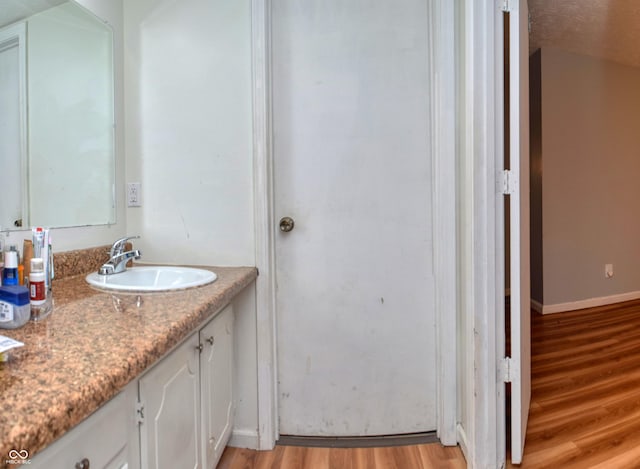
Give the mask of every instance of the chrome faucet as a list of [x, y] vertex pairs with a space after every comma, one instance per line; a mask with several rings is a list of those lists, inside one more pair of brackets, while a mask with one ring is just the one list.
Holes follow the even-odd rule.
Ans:
[[133, 236], [129, 237], [126, 237], [119, 239], [113, 243], [110, 252], [110, 259], [104, 264], [100, 268], [98, 272], [99, 275], [110, 275], [126, 271], [126, 263], [131, 259], [138, 260], [141, 256], [141, 252], [137, 249], [125, 252], [124, 251], [127, 241], [131, 239], [139, 239], [139, 236]]

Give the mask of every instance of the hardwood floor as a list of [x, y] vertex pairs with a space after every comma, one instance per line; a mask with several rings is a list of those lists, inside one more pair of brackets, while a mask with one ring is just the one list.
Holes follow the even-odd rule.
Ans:
[[[538, 469], [613, 469], [640, 468], [640, 300], [580, 311], [542, 316], [532, 312], [532, 398], [523, 463], [519, 467], [508, 464], [507, 468]], [[309, 448], [278, 446], [274, 451], [264, 452], [226, 448], [218, 469], [378, 469], [467, 468], [459, 447], [448, 448], [435, 444], [385, 448], [354, 449], [332, 448]]]
[[466, 469], [466, 463], [459, 447], [445, 447], [437, 443], [427, 444], [391, 447], [361, 448], [320, 448], [289, 446], [278, 446], [272, 451], [257, 451], [227, 447], [216, 469]]
[[507, 467], [580, 469], [593, 468], [619, 469], [626, 468], [640, 468], [640, 300], [580, 311], [542, 316], [532, 312], [532, 400], [527, 432], [523, 465]]

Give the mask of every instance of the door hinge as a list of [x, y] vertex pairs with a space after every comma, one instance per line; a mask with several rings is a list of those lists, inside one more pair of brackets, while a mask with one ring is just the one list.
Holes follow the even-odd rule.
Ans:
[[144, 423], [144, 405], [142, 402], [138, 401], [137, 403], [136, 401], [136, 420], [137, 424], [141, 424]]
[[501, 362], [501, 373], [503, 382], [508, 383], [512, 382], [512, 357], [504, 357]]
[[502, 174], [502, 194], [508, 195], [516, 193], [518, 189], [518, 179], [516, 174], [509, 170], [504, 170]]
[[501, 0], [501, 11], [506, 12], [511, 12], [511, 0]]

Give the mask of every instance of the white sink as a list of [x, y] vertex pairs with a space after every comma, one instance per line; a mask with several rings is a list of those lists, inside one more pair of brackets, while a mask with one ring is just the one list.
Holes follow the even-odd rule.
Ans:
[[120, 291], [153, 292], [176, 290], [205, 285], [214, 282], [218, 276], [213, 272], [203, 269], [173, 266], [142, 266], [129, 268], [124, 272], [108, 275], [100, 275], [96, 272], [86, 275], [86, 281], [91, 285], [102, 289]]

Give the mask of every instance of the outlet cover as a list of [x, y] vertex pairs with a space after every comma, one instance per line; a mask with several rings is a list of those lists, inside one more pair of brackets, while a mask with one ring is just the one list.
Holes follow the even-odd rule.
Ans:
[[132, 183], [127, 183], [127, 207], [141, 207], [141, 182], [134, 182]]
[[614, 276], [613, 265], [614, 264], [605, 264], [605, 278], [611, 278]]

